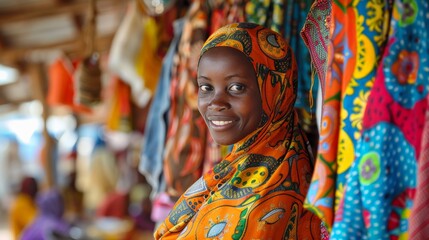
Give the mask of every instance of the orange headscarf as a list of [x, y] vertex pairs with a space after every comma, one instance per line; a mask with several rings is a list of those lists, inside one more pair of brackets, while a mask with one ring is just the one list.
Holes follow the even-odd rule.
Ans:
[[320, 220], [302, 207], [312, 174], [313, 166], [308, 143], [299, 126], [297, 116], [294, 110], [297, 86], [297, 68], [292, 51], [280, 35], [264, 27], [250, 23], [236, 23], [221, 28], [210, 36], [203, 47], [201, 55], [212, 47], [228, 46], [239, 50], [247, 56], [254, 67], [258, 81], [264, 113], [262, 117], [263, 124], [252, 133], [235, 144], [230, 154], [188, 189], [177, 202], [170, 214], [155, 232], [155, 239], [301, 239], [320, 239]]

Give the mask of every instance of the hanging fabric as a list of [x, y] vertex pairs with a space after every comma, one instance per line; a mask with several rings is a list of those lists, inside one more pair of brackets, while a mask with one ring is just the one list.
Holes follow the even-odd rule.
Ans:
[[236, 22], [243, 22], [245, 19], [245, 13], [244, 9], [245, 1], [243, 0], [238, 0], [218, 1], [214, 0], [209, 2], [210, 10], [211, 13], [209, 35], [221, 27], [228, 24]]
[[[306, 206], [318, 214], [327, 224], [328, 228], [332, 227], [335, 209], [338, 205], [338, 197], [342, 196], [344, 189], [344, 185], [348, 171], [355, 158], [356, 141], [360, 138], [360, 132], [362, 128], [362, 119], [368, 96], [374, 77], [377, 64], [377, 57], [381, 51], [381, 46], [387, 30], [383, 24], [388, 19], [388, 15], [384, 15], [383, 11], [377, 16], [379, 20], [375, 26], [369, 21], [365, 21], [361, 19], [373, 19], [358, 9], [367, 9], [366, 1], [355, 2], [351, 5], [349, 0], [333, 2], [330, 16], [328, 3], [324, 1], [316, 1], [303, 30], [303, 34], [312, 53], [312, 60], [321, 75], [321, 81], [323, 100], [323, 109], [317, 160], [311, 186], [307, 196], [307, 202]], [[369, 7], [375, 7], [380, 10], [386, 10], [383, 3], [375, 3]], [[328, 37], [325, 31], [319, 31], [327, 27], [330, 30]], [[330, 40], [330, 42], [320, 42], [321, 39]], [[327, 49], [327, 57], [321, 50]], [[317, 43], [316, 47], [312, 47], [311, 42]], [[324, 14], [326, 19], [320, 19]]]
[[174, 37], [166, 54], [163, 63], [159, 81], [151, 106], [149, 110], [147, 122], [145, 126], [144, 139], [139, 167], [140, 172], [144, 175], [146, 179], [152, 188], [151, 198], [154, 199], [157, 195], [165, 190], [165, 181], [162, 173], [164, 153], [163, 154], [169, 120], [168, 115], [170, 107], [170, 89], [172, 69], [174, 59], [173, 59], [177, 51], [178, 45], [183, 29], [184, 19], [179, 19], [174, 22]]
[[205, 142], [207, 131], [204, 121], [197, 108], [197, 94], [198, 88], [196, 80], [196, 73], [199, 56], [198, 51], [202, 46], [207, 37], [208, 28], [207, 25], [208, 18], [207, 13], [200, 1], [196, 0], [192, 4], [187, 14], [178, 50], [172, 70], [172, 76], [170, 88], [170, 101], [171, 105], [169, 113], [169, 124], [168, 128], [164, 154], [164, 174], [166, 181], [166, 192], [172, 197], [178, 197], [202, 175], [202, 165], [204, 160]]
[[[130, 85], [133, 99], [137, 106], [142, 107], [147, 105], [151, 98], [153, 89], [148, 88], [141, 74], [143, 70], [136, 68], [137, 60], [142, 61], [139, 57], [144, 50], [151, 52], [152, 48], [146, 50], [143, 40], [146, 29], [145, 28], [148, 24], [150, 17], [142, 13], [137, 6], [135, 1], [131, 1], [128, 6], [126, 14], [115, 35], [113, 40], [108, 61], [108, 69], [120, 77], [125, 82]], [[159, 69], [157, 66], [152, 73], [157, 74]], [[147, 42], [148, 46], [153, 46], [151, 42]], [[160, 59], [153, 58], [155, 62]], [[146, 39], [151, 40], [151, 38], [147, 38]]]
[[[415, 195], [417, 178], [417, 160], [420, 156], [422, 134], [425, 122], [425, 114], [428, 108], [426, 99], [429, 91], [428, 64], [426, 60], [429, 50], [428, 42], [429, 32], [429, 3], [425, 1], [415, 1], [411, 4], [405, 4], [399, 0], [385, 3], [384, 7], [387, 12], [385, 16], [390, 16], [388, 38], [377, 39], [386, 46], [383, 53], [377, 55], [381, 59], [364, 114], [362, 125], [363, 129], [355, 151], [356, 159], [349, 170], [348, 177], [344, 183], [343, 195], [340, 199], [331, 236], [335, 239], [345, 239], [351, 237], [373, 239], [407, 239], [409, 235], [409, 226], [408, 222]], [[366, 57], [362, 64], [368, 64]], [[372, 19], [370, 14], [367, 19]]]
[[131, 106], [131, 91], [129, 85], [125, 84], [118, 76], [112, 76], [112, 82], [110, 87], [111, 91], [111, 95], [108, 99], [109, 105], [109, 112], [106, 124], [107, 129], [115, 131], [128, 132], [132, 131], [132, 125], [131, 121], [132, 117]]
[[[421, 134], [423, 130], [424, 114], [427, 109], [426, 98], [429, 86], [423, 58], [427, 56], [428, 48], [427, 41], [428, 7], [428, 3], [414, 0], [412, 4], [404, 4], [400, 1], [387, 1], [332, 1], [332, 14], [326, 14], [330, 3], [326, 1], [316, 1], [309, 15], [303, 34], [312, 55], [312, 60], [318, 70], [323, 92], [323, 117], [318, 156], [315, 172], [307, 197], [306, 207], [319, 215], [332, 230], [331, 235], [332, 239], [377, 239], [408, 237], [408, 219], [415, 192], [416, 182], [416, 160], [420, 154]], [[329, 38], [323, 34], [323, 28], [330, 30]], [[327, 16], [323, 22], [317, 16]]]
[[92, 106], [96, 104], [101, 102], [102, 76], [100, 65], [100, 58], [99, 54], [95, 50], [95, 42], [97, 27], [96, 21], [97, 15], [96, 4], [96, 0], [90, 0], [89, 20], [87, 30], [87, 51], [86, 55], [83, 60], [79, 65], [75, 75], [76, 80], [76, 95], [75, 102], [87, 106]]
[[100, 67], [100, 61], [98, 53], [91, 53], [89, 56], [85, 57], [81, 63], [79, 64], [74, 76], [77, 79], [76, 84], [76, 98], [75, 102], [82, 105], [87, 106], [92, 106], [101, 102], [102, 77], [102, 73]]

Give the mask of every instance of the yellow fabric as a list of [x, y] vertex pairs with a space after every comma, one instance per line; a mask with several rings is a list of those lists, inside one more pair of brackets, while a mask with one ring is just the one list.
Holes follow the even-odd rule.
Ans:
[[22, 194], [18, 194], [16, 198], [11, 207], [9, 217], [10, 215], [10, 227], [13, 238], [17, 240], [22, 232], [25, 228], [27, 226], [33, 221], [37, 213], [37, 208], [35, 202], [29, 196]]
[[160, 40], [159, 39], [159, 26], [154, 18], [148, 17], [148, 18], [144, 25], [144, 29], [142, 38], [142, 42], [139, 54], [136, 55], [135, 64], [136, 72], [141, 76], [144, 81], [144, 85], [153, 93], [155, 92], [162, 64], [162, 56], [159, 55], [158, 49]]

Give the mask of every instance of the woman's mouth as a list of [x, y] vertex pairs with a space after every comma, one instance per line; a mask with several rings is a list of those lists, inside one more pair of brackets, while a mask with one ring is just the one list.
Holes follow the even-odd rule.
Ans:
[[234, 121], [211, 121], [211, 123], [215, 126], [219, 126], [219, 127], [227, 125], [232, 123]]

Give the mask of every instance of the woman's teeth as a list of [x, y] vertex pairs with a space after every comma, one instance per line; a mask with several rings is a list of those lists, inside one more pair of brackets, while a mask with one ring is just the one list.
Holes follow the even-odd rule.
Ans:
[[217, 126], [222, 126], [232, 123], [232, 121], [212, 121], [213, 124]]

